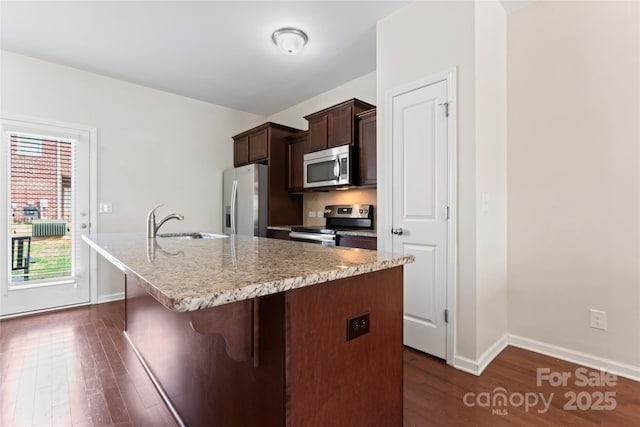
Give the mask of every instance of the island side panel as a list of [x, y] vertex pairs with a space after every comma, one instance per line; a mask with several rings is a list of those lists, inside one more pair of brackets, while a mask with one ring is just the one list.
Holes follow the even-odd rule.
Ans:
[[[284, 419], [284, 293], [260, 298], [258, 314], [259, 321], [257, 331], [253, 329], [251, 300], [228, 304], [195, 312], [198, 318], [191, 317], [193, 313], [180, 313], [169, 310], [160, 304], [141, 287], [139, 278], [129, 273], [126, 277], [126, 334], [149, 368], [153, 377], [178, 413], [183, 423], [190, 426], [200, 425], [229, 427], [254, 425], [267, 426], [283, 426]], [[245, 358], [242, 351], [245, 338], [253, 339], [256, 331], [259, 342], [258, 366], [254, 368], [254, 360], [250, 353]], [[199, 333], [193, 328], [207, 329], [206, 316], [211, 316], [210, 328], [224, 333]], [[235, 315], [241, 318], [238, 326], [228, 319], [219, 327], [217, 319]], [[238, 316], [245, 310], [249, 313], [248, 324], [245, 316]]]
[[[329, 425], [354, 427], [389, 426], [401, 426], [402, 422], [403, 280], [402, 266], [294, 290], [287, 293], [286, 305], [287, 315], [287, 367], [286, 426], [324, 427]], [[369, 312], [370, 329], [368, 333], [347, 342], [347, 318]]]

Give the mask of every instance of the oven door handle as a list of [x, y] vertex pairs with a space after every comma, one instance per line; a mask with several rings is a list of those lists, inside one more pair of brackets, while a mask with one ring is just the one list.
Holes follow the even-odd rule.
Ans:
[[299, 239], [312, 240], [322, 242], [334, 242], [336, 237], [332, 235], [328, 236], [316, 233], [304, 233], [292, 231], [289, 233], [290, 239]]

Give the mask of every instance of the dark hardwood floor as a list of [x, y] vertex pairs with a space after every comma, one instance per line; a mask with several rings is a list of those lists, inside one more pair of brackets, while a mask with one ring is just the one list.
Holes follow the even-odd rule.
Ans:
[[[124, 302], [110, 303], [0, 321], [0, 426], [175, 426], [174, 421], [121, 332], [124, 318]], [[479, 378], [451, 368], [439, 360], [409, 349], [404, 351], [404, 426], [618, 426], [640, 426], [640, 383], [620, 378], [606, 385], [580, 387], [576, 382], [594, 371], [576, 371], [580, 366], [508, 346]], [[552, 379], [564, 373], [571, 373], [566, 386], [553, 386], [546, 380], [538, 387], [536, 371], [545, 368]], [[574, 411], [564, 407], [571, 404], [572, 392], [577, 397]], [[212, 425], [208, 420], [203, 420], [203, 426]], [[506, 405], [498, 398], [506, 396]]]

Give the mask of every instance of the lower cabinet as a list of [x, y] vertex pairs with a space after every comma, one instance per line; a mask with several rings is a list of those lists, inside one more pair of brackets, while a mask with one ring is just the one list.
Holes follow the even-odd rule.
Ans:
[[377, 238], [375, 237], [354, 236], [344, 235], [340, 235], [338, 241], [338, 246], [376, 250], [377, 248]]
[[289, 233], [289, 231], [285, 230], [276, 230], [268, 229], [267, 232], [267, 238], [272, 238], [286, 240], [290, 240]]

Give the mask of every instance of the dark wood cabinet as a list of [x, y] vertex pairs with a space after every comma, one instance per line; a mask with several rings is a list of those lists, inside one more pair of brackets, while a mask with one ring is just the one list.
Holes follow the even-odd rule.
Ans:
[[322, 115], [308, 119], [309, 126], [308, 145], [308, 152], [318, 151], [327, 147], [327, 125], [328, 119], [326, 115]]
[[268, 160], [268, 128], [265, 128], [249, 135], [248, 138], [248, 159], [249, 163], [256, 163], [266, 161]]
[[354, 145], [354, 109], [353, 105], [349, 104], [330, 111], [327, 116], [327, 148], [348, 144]]
[[309, 121], [309, 131], [310, 151], [314, 151], [346, 144], [356, 145], [358, 137], [358, 131], [355, 125], [355, 115], [368, 110], [375, 108], [375, 106], [354, 98], [344, 102], [304, 117]]
[[244, 136], [234, 140], [234, 163], [235, 167], [244, 165], [249, 163], [249, 140], [248, 136]]
[[377, 250], [377, 238], [375, 237], [356, 236], [344, 235], [340, 235], [338, 241], [338, 246], [345, 247], [368, 249]]
[[361, 186], [375, 186], [377, 183], [377, 161], [376, 144], [377, 140], [376, 117], [376, 110], [374, 109], [361, 113], [356, 116], [358, 125], [358, 165], [357, 184]]
[[289, 231], [285, 230], [276, 230], [268, 229], [267, 232], [267, 236], [268, 238], [272, 238], [284, 240], [290, 240], [289, 233]]
[[310, 146], [310, 142], [308, 136], [308, 130], [291, 136], [287, 138], [289, 143], [288, 150], [288, 163], [289, 167], [288, 182], [288, 187], [289, 191], [304, 191], [304, 170], [303, 166], [304, 154], [311, 151]]
[[302, 132], [298, 129], [270, 122], [268, 122], [234, 136], [234, 166], [239, 166], [252, 163], [263, 163], [268, 165], [268, 225], [302, 224], [302, 195], [288, 194], [288, 145], [287, 136]]
[[285, 137], [301, 130], [269, 122], [244, 132], [233, 137], [234, 143], [234, 163], [235, 167], [253, 163], [263, 163], [268, 164], [271, 157], [279, 151], [280, 146], [286, 145]]
[[[312, 427], [339, 426], [402, 426], [402, 374], [403, 366], [402, 321], [403, 268], [395, 267], [378, 271], [190, 312], [177, 312], [167, 309], [146, 291], [143, 281], [129, 271], [126, 275], [125, 329], [128, 340], [167, 405], [173, 410], [178, 425], [212, 425], [230, 427], [258, 426], [265, 427], [299, 426]], [[368, 313], [371, 329], [365, 334], [347, 342], [345, 324], [348, 317]]]

